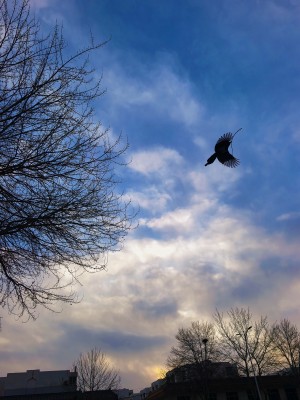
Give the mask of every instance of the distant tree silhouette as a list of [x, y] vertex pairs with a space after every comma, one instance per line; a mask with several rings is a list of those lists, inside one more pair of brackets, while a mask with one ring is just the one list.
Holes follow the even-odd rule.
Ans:
[[[179, 328], [175, 337], [177, 341], [177, 344], [171, 348], [170, 354], [167, 361], [167, 366], [170, 368], [175, 368], [187, 364], [194, 364], [192, 363], [200, 364], [205, 360], [205, 356], [211, 360], [217, 360], [217, 344], [214, 325], [209, 322], [205, 322], [193, 321], [190, 327], [185, 328], [183, 327]], [[204, 343], [204, 339], [208, 339], [206, 344]]]
[[220, 355], [224, 361], [228, 361], [236, 364], [241, 374], [248, 376], [255, 374], [259, 375], [263, 375], [270, 372], [273, 372], [277, 365], [276, 356], [273, 350], [273, 344], [271, 332], [268, 321], [266, 316], [262, 316], [258, 321], [254, 321], [251, 313], [249, 309], [239, 308], [232, 308], [225, 315], [217, 310], [214, 316], [216, 327], [220, 341]]
[[112, 367], [105, 354], [100, 349], [96, 347], [85, 353], [81, 353], [78, 359], [75, 361], [74, 366], [76, 369], [78, 375], [77, 378], [77, 389], [83, 391], [90, 391], [114, 389], [120, 388], [119, 387], [121, 379], [118, 371]]
[[116, 189], [115, 165], [122, 162], [121, 157], [128, 144], [121, 145], [120, 138], [110, 143], [108, 131], [101, 129], [100, 123], [94, 121], [95, 114], [91, 103], [103, 93], [99, 81], [93, 82], [92, 76], [93, 70], [88, 67], [87, 55], [104, 45], [94, 43], [92, 38], [89, 46], [70, 56], [66, 56], [65, 45], [60, 29], [57, 25], [48, 37], [41, 37], [38, 22], [31, 16], [27, 0], [0, 0], [0, 7], [0, 304], [19, 316], [25, 312], [34, 317], [34, 310], [39, 304], [49, 308], [55, 301], [70, 302], [76, 301], [76, 295], [69, 286], [83, 270], [90, 271], [102, 270], [105, 266], [107, 252], [116, 249], [130, 228], [131, 219], [128, 215], [128, 206]]
[[217, 158], [220, 163], [221, 163], [228, 167], [232, 167], [231, 168], [235, 167], [239, 165], [240, 161], [231, 154], [229, 153], [228, 149], [233, 140], [234, 137], [236, 133], [240, 131], [242, 129], [239, 129], [234, 135], [230, 132], [229, 132], [220, 137], [215, 146], [215, 153], [211, 156], [208, 159], [206, 164], [204, 165], [206, 166], [213, 163]]
[[275, 347], [275, 351], [277, 352], [281, 367], [289, 369], [293, 374], [298, 375], [300, 374], [300, 333], [296, 325], [292, 324], [289, 320], [284, 318], [279, 323], [275, 323], [272, 330], [273, 340]]
[[[286, 318], [270, 326], [266, 315], [255, 320], [249, 309], [235, 307], [224, 313], [217, 310], [213, 316], [213, 322], [193, 322], [189, 328], [180, 328], [175, 336], [177, 341], [176, 345], [172, 347], [167, 360], [167, 368], [172, 369], [192, 364], [199, 373], [199, 378], [203, 378], [203, 372], [210, 372], [204, 362], [205, 358], [205, 344], [207, 353], [207, 361], [228, 362], [236, 365], [240, 375], [245, 376], [276, 374], [287, 374], [300, 375], [300, 330]], [[204, 339], [208, 339], [204, 344]]]

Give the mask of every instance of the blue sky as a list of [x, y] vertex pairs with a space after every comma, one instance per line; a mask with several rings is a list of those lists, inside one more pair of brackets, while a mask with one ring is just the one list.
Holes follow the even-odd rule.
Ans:
[[[138, 218], [139, 226], [126, 239], [122, 251], [110, 255], [107, 271], [83, 276], [78, 289], [83, 298], [80, 304], [66, 307], [57, 315], [41, 308], [37, 321], [24, 323], [2, 312], [3, 326], [1, 335], [0, 368], [1, 375], [28, 369], [69, 369], [80, 352], [100, 345], [120, 371], [123, 386], [140, 390], [156, 379], [165, 362], [179, 327], [189, 325], [192, 320], [208, 320], [217, 308], [223, 312], [233, 307], [249, 307], [255, 316], [268, 315], [271, 323], [285, 316], [300, 327], [299, 294], [300, 183], [299, 179], [300, 117], [299, 108], [300, 94], [300, 6], [297, 0], [219, 0], [214, 2], [201, 0], [67, 0], [31, 0], [32, 8], [41, 22], [43, 31], [49, 29], [57, 21], [64, 25], [64, 35], [71, 52], [87, 44], [90, 30], [99, 42], [111, 37], [110, 42], [90, 58], [97, 78], [103, 73], [103, 87], [108, 91], [95, 104], [96, 116], [113, 136], [123, 133], [130, 145], [126, 158], [130, 163], [119, 171], [122, 182], [120, 188], [139, 210]], [[205, 161], [212, 153], [216, 140], [227, 131], [233, 132], [242, 127], [233, 144], [234, 155], [242, 162], [238, 168], [230, 169], [217, 162], [204, 168]]]

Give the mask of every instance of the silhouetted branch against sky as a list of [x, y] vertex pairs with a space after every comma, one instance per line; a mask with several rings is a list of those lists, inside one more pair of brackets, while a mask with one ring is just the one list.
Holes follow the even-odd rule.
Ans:
[[187, 327], [180, 327], [175, 337], [176, 345], [171, 348], [167, 361], [167, 365], [170, 369], [189, 364], [203, 365], [203, 360], [208, 359], [213, 362], [217, 361], [228, 362], [236, 366], [240, 374], [244, 376], [259, 375], [265, 375], [277, 372], [286, 368], [293, 374], [299, 374], [299, 358], [300, 334], [298, 328], [287, 319], [282, 319], [279, 323], [269, 324], [267, 316], [262, 316], [254, 318], [249, 308], [235, 307], [223, 313], [217, 309], [213, 317], [213, 322], [203, 321], [194, 321]]
[[[174, 368], [186, 364], [191, 364], [193, 363], [200, 364], [206, 357], [213, 361], [217, 360], [216, 351], [216, 341], [215, 328], [212, 322], [204, 322], [194, 321], [189, 328], [180, 327], [176, 335], [176, 345], [172, 347], [167, 362], [168, 368]], [[203, 339], [209, 340], [204, 345]]]
[[57, 302], [74, 302], [77, 298], [70, 285], [82, 271], [98, 271], [105, 268], [107, 252], [118, 250], [131, 225], [131, 218], [128, 213], [129, 203], [125, 202], [117, 187], [118, 179], [115, 174], [115, 167], [123, 162], [122, 157], [128, 146], [120, 137], [111, 142], [107, 131], [95, 117], [93, 102], [103, 94], [100, 80], [93, 80], [95, 71], [89, 66], [88, 56], [106, 43], [97, 43], [91, 38], [90, 44], [70, 56], [63, 38], [61, 26], [56, 25], [48, 36], [43, 36], [37, 20], [32, 16], [27, 0], [4, 1], [0, 2], [0, 73], [1, 77], [0, 98], [0, 304], [19, 316], [27, 313], [34, 317], [34, 309], [39, 305], [48, 307]]
[[278, 366], [277, 358], [274, 351], [274, 345], [271, 333], [271, 329], [268, 322], [267, 316], [262, 316], [256, 321], [249, 309], [236, 307], [230, 309], [225, 315], [217, 310], [214, 316], [216, 327], [220, 340], [219, 350], [220, 356], [231, 362], [235, 363], [242, 374], [248, 376], [253, 374], [253, 366], [254, 364], [257, 374], [262, 375], [270, 372], [274, 372]]
[[272, 328], [273, 341], [274, 341], [278, 355], [281, 361], [285, 368], [290, 368], [295, 374], [300, 373], [299, 367], [300, 363], [300, 334], [299, 330], [296, 325], [286, 318], [282, 318], [280, 322], [275, 323]]
[[120, 384], [121, 378], [118, 370], [115, 369], [110, 362], [106, 354], [98, 347], [94, 347], [85, 353], [81, 353], [78, 358], [74, 363], [73, 367], [76, 368], [77, 374], [77, 389], [83, 391], [90, 391], [114, 389], [118, 389]]

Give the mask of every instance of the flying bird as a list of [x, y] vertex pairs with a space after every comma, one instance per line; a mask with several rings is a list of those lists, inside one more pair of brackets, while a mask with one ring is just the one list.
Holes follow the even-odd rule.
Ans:
[[220, 137], [215, 146], [215, 153], [207, 159], [207, 163], [204, 165], [206, 166], [213, 163], [217, 157], [219, 162], [223, 164], [228, 167], [233, 168], [239, 165], [240, 161], [236, 158], [230, 153], [229, 153], [228, 149], [233, 140], [233, 139], [237, 132], [238, 132], [242, 129], [241, 127], [238, 131], [233, 134], [230, 132], [226, 133]]

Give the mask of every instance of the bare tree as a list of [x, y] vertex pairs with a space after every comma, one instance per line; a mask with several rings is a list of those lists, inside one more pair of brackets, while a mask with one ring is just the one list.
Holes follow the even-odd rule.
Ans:
[[96, 122], [92, 102], [103, 93], [99, 81], [93, 83], [93, 70], [89, 68], [87, 56], [105, 43], [95, 44], [92, 38], [90, 45], [71, 56], [66, 56], [65, 45], [60, 29], [57, 25], [49, 36], [42, 37], [38, 23], [31, 15], [27, 0], [0, 0], [0, 293], [0, 304], [19, 315], [25, 312], [34, 317], [34, 310], [39, 304], [49, 308], [55, 301], [72, 302], [77, 299], [69, 285], [83, 270], [92, 271], [102, 270], [106, 264], [108, 251], [117, 249], [130, 228], [131, 219], [128, 215], [128, 205], [117, 190], [116, 166], [122, 162], [122, 155], [128, 144], [121, 145], [120, 138], [110, 143], [108, 131], [101, 129], [100, 123]]
[[118, 389], [121, 379], [119, 373], [116, 369], [112, 367], [105, 354], [98, 348], [96, 347], [85, 353], [81, 353], [79, 357], [74, 364], [74, 370], [76, 367], [77, 375], [77, 389], [83, 391], [92, 391], [99, 390]]
[[239, 308], [235, 308], [228, 311], [226, 319], [222, 313], [217, 310], [214, 317], [217, 327], [221, 342], [220, 347], [221, 356], [224, 361], [228, 361], [236, 364], [240, 372], [247, 376], [254, 374], [262, 375], [269, 372], [274, 371], [276, 363], [276, 358], [273, 351], [274, 348], [268, 322], [266, 317], [261, 317], [259, 321], [253, 321], [251, 313], [249, 309]]
[[266, 316], [262, 316], [259, 321], [256, 321], [252, 327], [253, 331], [253, 336], [250, 335], [249, 348], [249, 354], [251, 363], [253, 368], [255, 368], [255, 373], [258, 375], [263, 375], [273, 373], [277, 370], [278, 366], [278, 358], [274, 352], [274, 348], [272, 328], [270, 327]]
[[296, 325], [292, 324], [288, 319], [283, 319], [278, 323], [274, 324], [272, 331], [273, 335], [273, 339], [275, 347], [279, 360], [281, 368], [288, 368], [294, 374], [298, 375], [300, 372], [300, 333]]
[[190, 328], [179, 328], [178, 332], [175, 337], [177, 341], [177, 345], [172, 347], [167, 362], [167, 367], [174, 368], [187, 364], [201, 364], [205, 359], [209, 359], [213, 360], [216, 359], [217, 354], [216, 350], [217, 346], [216, 342], [214, 325], [209, 322], [203, 322], [195, 321], [197, 322], [192, 322]]

